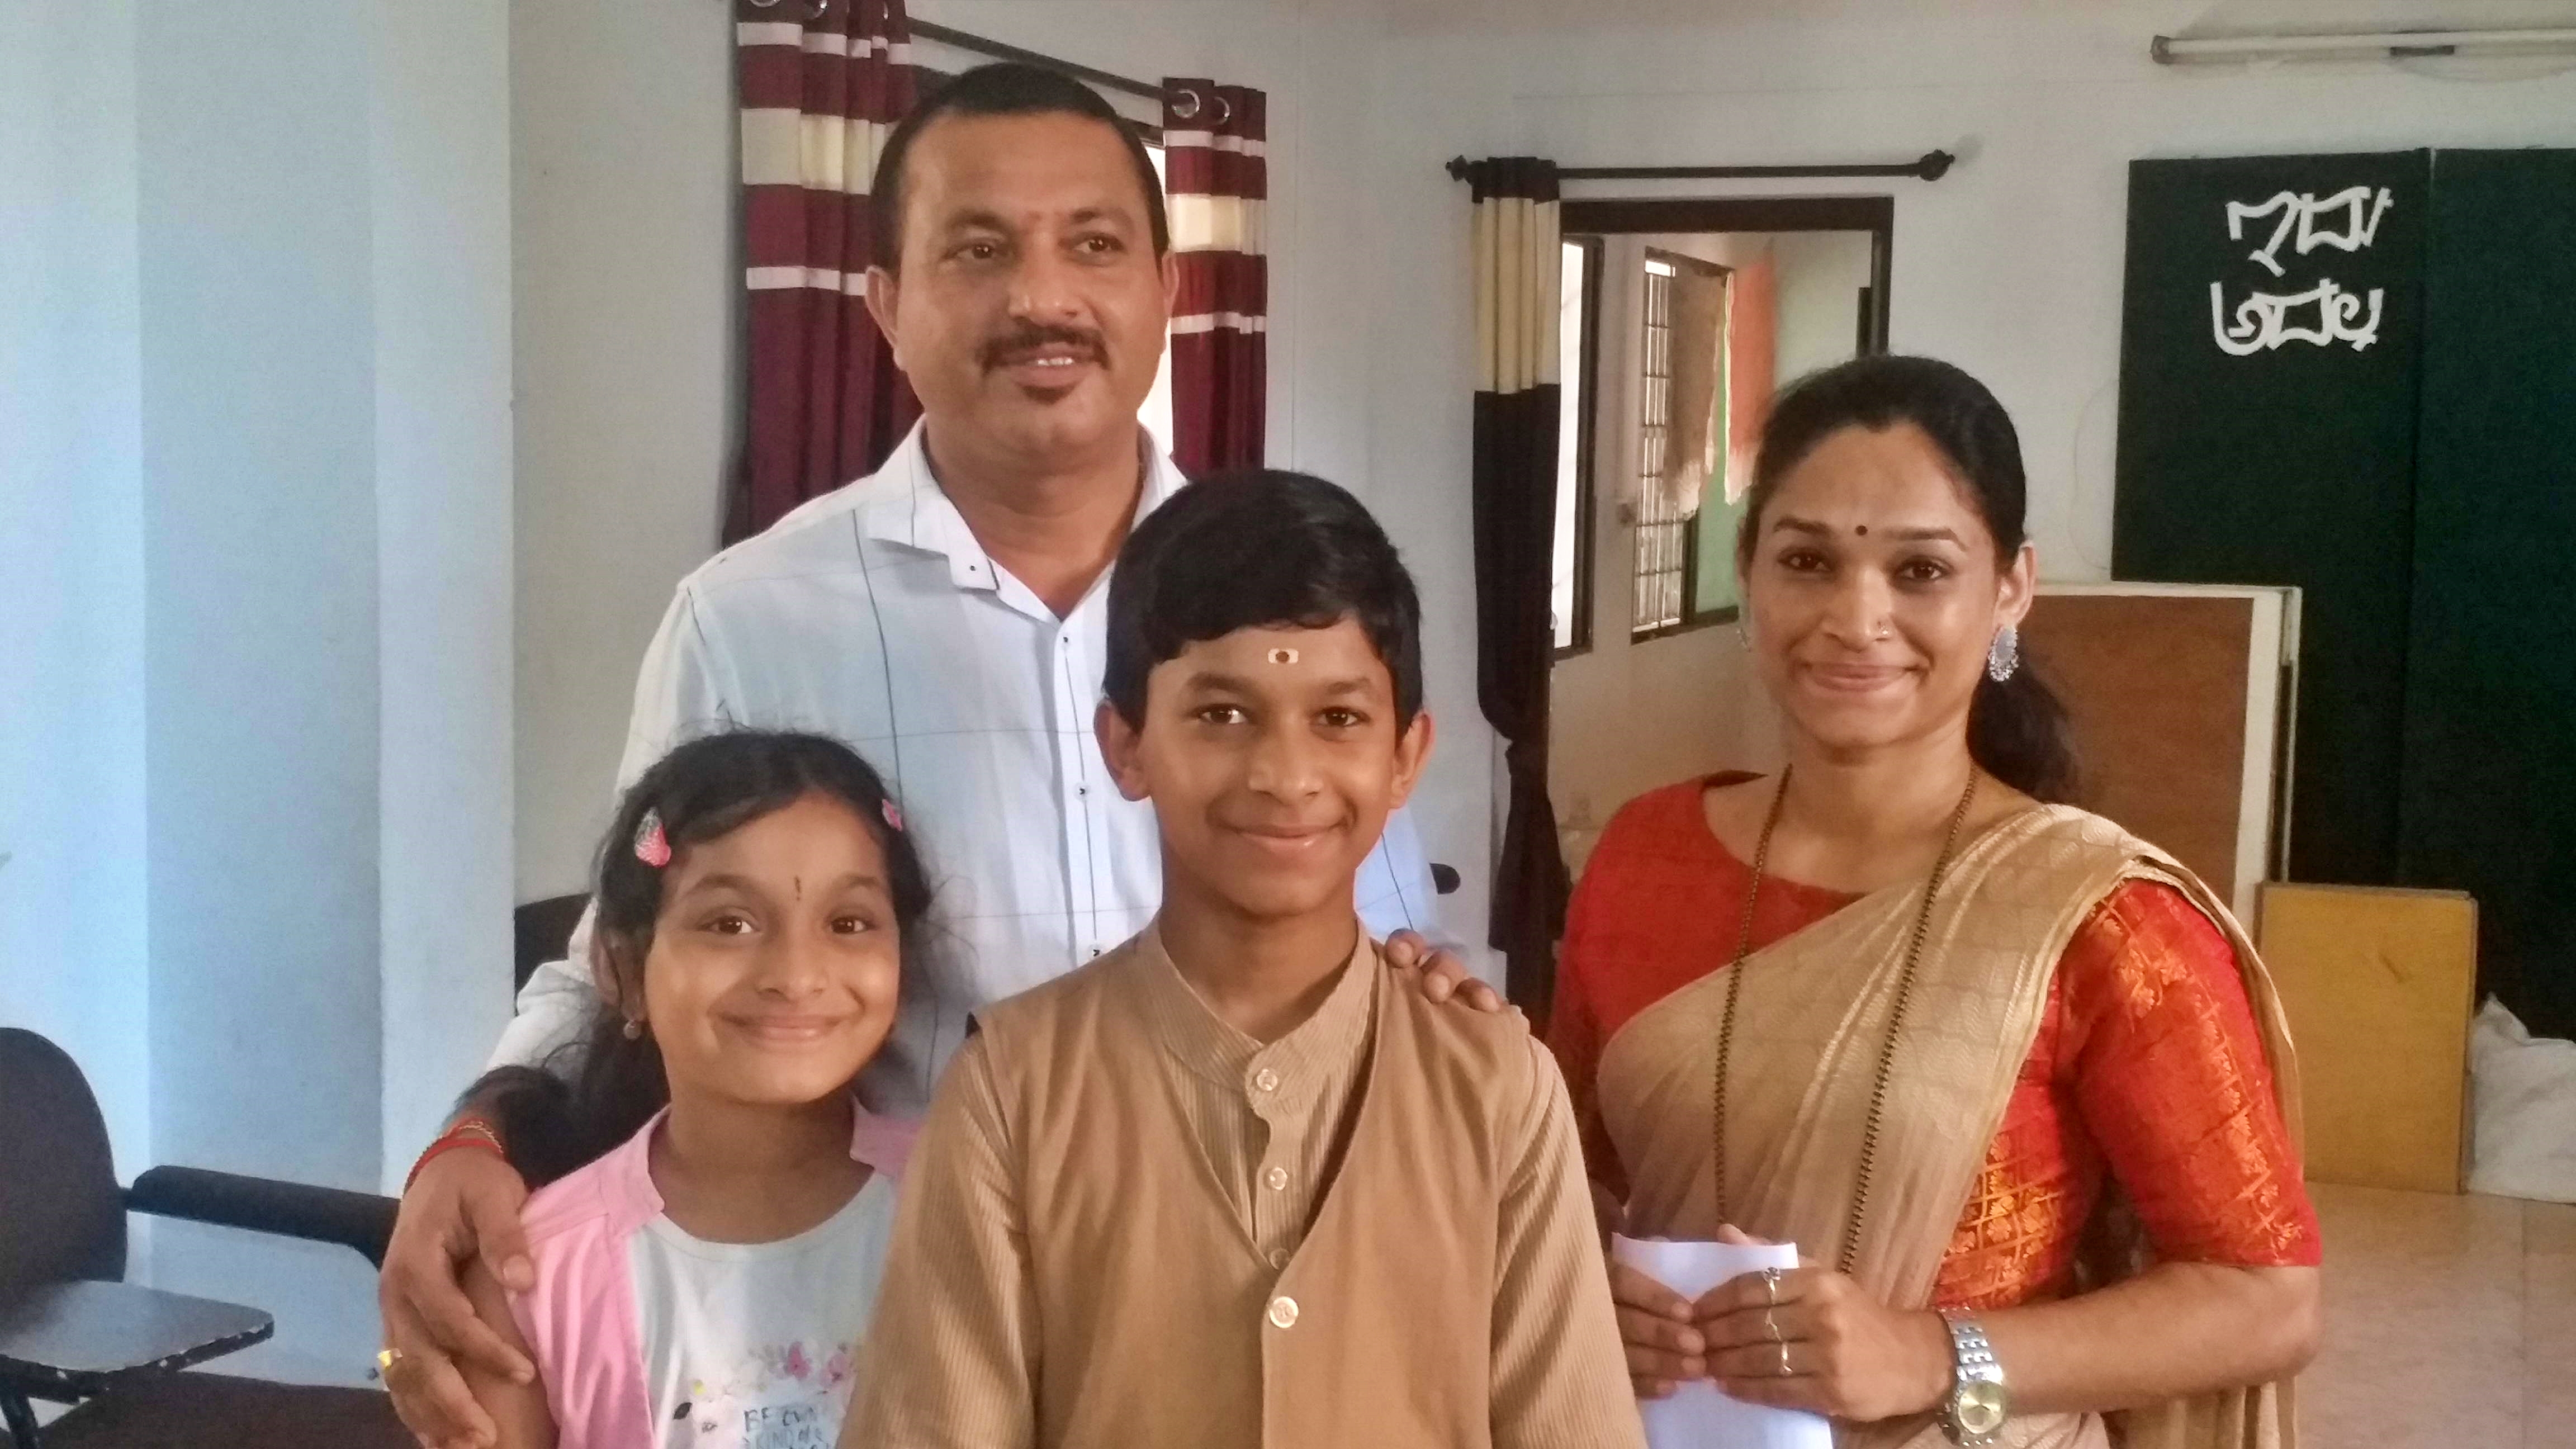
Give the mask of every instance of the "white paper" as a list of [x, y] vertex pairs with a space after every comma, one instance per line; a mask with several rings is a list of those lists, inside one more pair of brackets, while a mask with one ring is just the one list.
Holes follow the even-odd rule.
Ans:
[[[1741, 1403], [1726, 1396], [1712, 1381], [1698, 1380], [1680, 1385], [1666, 1398], [1639, 1402], [1649, 1449], [1833, 1449], [1829, 1420], [1810, 1413]], [[1637, 1239], [1613, 1235], [1612, 1258], [1659, 1281], [1686, 1298], [1695, 1299], [1724, 1282], [1767, 1267], [1796, 1268], [1797, 1248], [1787, 1244], [1739, 1245], [1710, 1242]]]

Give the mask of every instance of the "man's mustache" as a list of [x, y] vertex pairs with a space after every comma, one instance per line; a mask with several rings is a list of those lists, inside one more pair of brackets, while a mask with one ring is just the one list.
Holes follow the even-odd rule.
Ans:
[[979, 359], [987, 369], [1001, 366], [1042, 348], [1060, 346], [1071, 348], [1088, 360], [1099, 362], [1103, 355], [1103, 339], [1097, 331], [1066, 326], [1030, 325], [989, 341], [980, 350]]

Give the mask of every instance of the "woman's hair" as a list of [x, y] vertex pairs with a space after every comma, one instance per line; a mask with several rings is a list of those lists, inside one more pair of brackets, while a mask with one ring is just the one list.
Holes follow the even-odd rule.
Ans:
[[[847, 745], [813, 734], [740, 730], [708, 735], [677, 746], [628, 789], [599, 848], [593, 879], [593, 971], [613, 973], [614, 998], [640, 1013], [647, 959], [662, 906], [667, 864], [691, 847], [714, 840], [812, 795], [841, 802], [874, 833], [882, 850], [896, 922], [907, 956], [920, 948], [931, 892], [921, 856], [879, 774]], [[582, 1039], [546, 1070], [507, 1067], [486, 1074], [467, 1096], [490, 1096], [513, 1162], [534, 1186], [583, 1166], [631, 1136], [670, 1100], [661, 1054], [651, 1032], [628, 1038], [625, 1016], [602, 981], [602, 1001]], [[657, 824], [669, 852], [657, 867], [640, 846]]]
[[[2008, 568], [2025, 541], [2026, 477], [2016, 429], [2003, 406], [1982, 383], [1954, 365], [1924, 357], [1866, 356], [1804, 376], [1778, 396], [1763, 429], [1737, 544], [1739, 571], [1750, 568], [1763, 513], [1787, 474], [1829, 437], [1847, 426], [1878, 430], [1909, 423], [1928, 436], [1943, 455], [1954, 479], [1995, 540], [1997, 567]], [[1974, 762], [2001, 781], [2042, 801], [2066, 801], [2076, 792], [2078, 768], [2067, 712], [2024, 650], [2020, 668], [2004, 683], [1981, 676], [1971, 703], [1967, 739]]]

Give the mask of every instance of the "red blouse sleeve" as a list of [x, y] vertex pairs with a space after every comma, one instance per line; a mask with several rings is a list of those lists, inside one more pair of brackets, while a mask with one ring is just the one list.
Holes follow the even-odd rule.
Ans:
[[2066, 1010], [2062, 1057], [2079, 1111], [2116, 1181], [2130, 1196], [2160, 1259], [2240, 1266], [2305, 1266], [2321, 1261], [2320, 1232], [2275, 1092], [2275, 1082], [2233, 950], [2215, 923], [2170, 885], [2139, 879], [2116, 889], [2079, 931], [2060, 962]]

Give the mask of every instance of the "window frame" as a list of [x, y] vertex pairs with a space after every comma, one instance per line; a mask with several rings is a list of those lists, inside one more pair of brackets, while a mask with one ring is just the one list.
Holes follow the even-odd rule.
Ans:
[[[1736, 621], [1740, 606], [1730, 605], [1702, 612], [1695, 610], [1704, 506], [1681, 523], [1680, 615], [1674, 622], [1641, 628], [1631, 618], [1630, 643], [1646, 643]], [[1659, 262], [1679, 270], [1686, 269], [1726, 278], [1731, 295], [1733, 268], [1657, 247], [1642, 248], [1640, 289], [1642, 297], [1644, 266]], [[1629, 523], [1632, 533], [1629, 560], [1632, 599], [1639, 572], [1635, 531], [1642, 527], [1632, 512]], [[1645, 315], [1641, 299], [1638, 315], [1641, 349]], [[1731, 342], [1731, 337], [1721, 332], [1721, 345]], [[1645, 379], [1641, 353], [1640, 384]]]
[[[1597, 419], [1600, 408], [1600, 323], [1607, 241], [1602, 235], [1579, 233], [1561, 236], [1561, 243], [1581, 249], [1585, 258], [1583, 293], [1580, 305], [1577, 384], [1579, 391], [1574, 477], [1573, 602], [1568, 644], [1552, 648], [1553, 662], [1586, 655], [1593, 647], [1597, 489], [1596, 480]], [[1558, 478], [1555, 486], [1564, 487], [1566, 479]]]

